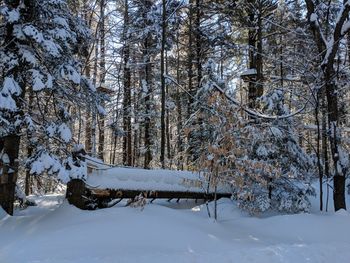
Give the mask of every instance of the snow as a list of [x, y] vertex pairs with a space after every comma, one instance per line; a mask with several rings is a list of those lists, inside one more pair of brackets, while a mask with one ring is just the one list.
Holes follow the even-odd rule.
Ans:
[[[0, 207], [0, 220], [1, 220], [8, 216], [6, 212], [5, 212], [1, 206]], [[0, 223], [1, 225], [1, 221]]]
[[1, 93], [0, 94], [0, 109], [2, 109], [10, 111], [16, 111], [17, 109], [16, 103], [15, 102], [11, 96], [6, 96]]
[[[75, 165], [75, 163], [71, 157], [69, 159], [68, 157], [68, 162], [70, 169], [66, 169], [64, 170], [68, 173], [65, 175], [61, 174], [60, 177], [60, 179], [65, 183], [66, 183], [71, 179], [75, 179], [73, 178], [80, 179], [85, 179], [85, 178], [87, 174], [87, 167], [85, 163], [83, 162], [80, 163], [80, 167], [79, 165]], [[63, 176], [65, 177], [62, 177]]]
[[1, 161], [5, 164], [9, 164], [10, 162], [10, 161], [9, 157], [7, 153], [2, 153], [0, 156], [1, 157]]
[[273, 136], [280, 138], [284, 137], [283, 136], [283, 133], [282, 132], [279, 128], [275, 127], [271, 127], [270, 129], [272, 134], [273, 134]]
[[255, 68], [252, 68], [248, 69], [245, 71], [241, 73], [241, 77], [242, 76], [256, 75], [257, 74], [257, 70]]
[[44, 89], [45, 87], [45, 85], [42, 80], [43, 78], [43, 76], [39, 71], [35, 70], [31, 70], [32, 74], [33, 81], [33, 85], [32, 87], [33, 91], [39, 91]]
[[28, 50], [22, 48], [22, 49], [19, 50], [19, 52], [22, 56], [23, 59], [27, 62], [33, 65], [34, 66], [36, 66], [37, 62], [37, 60], [34, 54]]
[[105, 108], [100, 105], [97, 105], [97, 111], [100, 115], [105, 116], [107, 115], [107, 113], [105, 109], [103, 109]]
[[60, 137], [64, 142], [68, 143], [72, 138], [72, 134], [70, 128], [64, 123], [63, 123], [57, 128], [58, 134], [59, 132]]
[[52, 89], [53, 87], [53, 79], [52, 75], [48, 74], [47, 75], [47, 79], [46, 84], [47, 88]]
[[[120, 167], [116, 168], [96, 170], [92, 174], [88, 176], [86, 181], [88, 185], [101, 188], [119, 189], [150, 190], [192, 192], [206, 192], [208, 185], [204, 177], [199, 174], [185, 171], [163, 170], [160, 169], [156, 170], [149, 170], [133, 168], [125, 168]], [[220, 184], [216, 192], [230, 193], [231, 189]], [[214, 192], [214, 188], [212, 185], [209, 190], [210, 192]]]
[[350, 21], [346, 21], [348, 22], [345, 22], [343, 26], [342, 25], [341, 34], [344, 35], [350, 30]]
[[[21, 40], [25, 40], [26, 38], [26, 36], [24, 34], [22, 26], [23, 25], [15, 24], [13, 30], [13, 34], [17, 39]], [[20, 50], [19, 52], [21, 52]]]
[[59, 57], [60, 55], [61, 47], [53, 41], [49, 40], [44, 40], [43, 42], [43, 46], [46, 51], [51, 55], [54, 57]]
[[56, 24], [61, 26], [65, 28], [65, 29], [69, 29], [69, 26], [65, 18], [61, 17], [55, 17], [53, 20], [54, 24], [55, 22]]
[[317, 14], [313, 13], [310, 15], [310, 22], [316, 22], [318, 18]]
[[256, 153], [258, 156], [264, 157], [268, 156], [269, 152], [267, 148], [263, 145], [261, 145], [257, 148]]
[[341, 147], [340, 146], [338, 150], [339, 152], [339, 164], [343, 167], [349, 167], [349, 159], [350, 155], [349, 154], [346, 150]]
[[44, 38], [41, 32], [39, 32], [39, 30], [32, 25], [27, 25], [22, 28], [22, 29], [25, 35], [32, 38], [38, 43], [42, 43], [44, 40]]
[[7, 18], [9, 23], [13, 23], [18, 21], [20, 17], [20, 15], [18, 11], [19, 10], [14, 9], [12, 10], [7, 12], [7, 14], [8, 18]]
[[[107, 164], [102, 161], [104, 160], [99, 159], [99, 158], [88, 155], [85, 155], [85, 158], [87, 166], [93, 168], [97, 170], [102, 170], [111, 168], [111, 165], [107, 165]], [[101, 173], [100, 171], [99, 174]], [[77, 151], [79, 151], [78, 149]]]
[[328, 62], [329, 57], [331, 54], [333, 49], [334, 43], [334, 38], [332, 35], [330, 39], [327, 43], [326, 41], [326, 53], [323, 60], [322, 65], [326, 65]]
[[[304, 214], [251, 217], [239, 211], [230, 199], [219, 199], [218, 204], [218, 221], [208, 218], [205, 205], [195, 206], [193, 202], [181, 201], [180, 204], [164, 202], [149, 204], [143, 209], [120, 206], [96, 211], [82, 211], [66, 203], [61, 195], [47, 195], [40, 197], [29, 197], [36, 200], [38, 206], [16, 211], [14, 217], [6, 216], [0, 208], [0, 262], [7, 263], [71, 263], [156, 262], [248, 262], [271, 263], [284, 262], [327, 262], [348, 263], [350, 256], [350, 214], [344, 210], [337, 212]], [[213, 215], [213, 204], [208, 205]]]
[[5, 77], [3, 86], [2, 91], [4, 94], [8, 94], [19, 95], [21, 94], [21, 89], [18, 84], [13, 78], [9, 77]]
[[30, 174], [41, 174], [46, 170], [48, 170], [50, 174], [58, 172], [61, 168], [61, 166], [60, 161], [53, 157], [49, 154], [45, 152], [43, 152], [31, 165]]
[[17, 96], [21, 94], [21, 89], [18, 84], [13, 78], [9, 77], [5, 77], [4, 80], [3, 85], [0, 90], [0, 109], [2, 109], [10, 111], [16, 111], [17, 109], [16, 103], [14, 99], [13, 99], [11, 95], [15, 95]]
[[80, 84], [81, 78], [80, 74], [77, 72], [75, 68], [69, 65], [65, 65], [65, 66], [61, 68], [61, 76], [66, 79], [71, 81], [75, 84]]
[[53, 137], [55, 133], [56, 129], [56, 127], [54, 123], [49, 124], [46, 128], [45, 127], [46, 132], [49, 137]]

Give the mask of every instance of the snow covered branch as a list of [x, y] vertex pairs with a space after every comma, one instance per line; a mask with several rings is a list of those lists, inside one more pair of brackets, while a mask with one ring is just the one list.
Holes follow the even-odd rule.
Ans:
[[[258, 118], [266, 119], [271, 120], [281, 119], [290, 118], [294, 116], [299, 114], [304, 111], [308, 103], [305, 103], [301, 108], [296, 111], [289, 114], [279, 116], [275, 116], [263, 114], [252, 109], [245, 107], [238, 101], [234, 98], [229, 95], [219, 86], [215, 83], [212, 83], [213, 87], [222, 94], [232, 103], [240, 108], [250, 116]], [[185, 88], [184, 88], [171, 77], [169, 76], [165, 76], [165, 77], [183, 90], [187, 92]]]
[[316, 39], [317, 45], [320, 53], [324, 53], [322, 67], [324, 67], [329, 71], [333, 65], [334, 60], [341, 40], [350, 30], [350, 20], [349, 22], [348, 17], [350, 10], [350, 2], [348, 1], [345, 2], [339, 12], [336, 21], [334, 30], [328, 41], [324, 35], [321, 27], [318, 21], [318, 17], [315, 10], [315, 3], [311, 0], [305, 0], [307, 8], [307, 16]]

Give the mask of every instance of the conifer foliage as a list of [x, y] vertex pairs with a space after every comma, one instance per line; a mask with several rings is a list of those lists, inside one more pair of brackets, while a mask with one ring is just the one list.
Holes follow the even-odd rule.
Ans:
[[11, 0], [3, 2], [1, 9], [3, 31], [1, 37], [0, 58], [1, 62], [0, 93], [0, 154], [1, 158], [0, 189], [0, 203], [11, 215], [15, 184], [17, 180], [18, 164], [18, 155], [20, 143], [26, 138], [31, 146], [31, 152], [26, 163], [29, 167], [31, 174], [40, 174], [45, 171], [51, 174], [57, 174], [61, 180], [68, 181], [70, 177], [81, 177], [85, 176], [84, 166], [74, 161], [71, 152], [72, 138], [71, 125], [74, 118], [73, 110], [84, 106], [87, 97], [96, 97], [95, 89], [88, 79], [81, 75], [82, 68], [77, 58], [84, 53], [88, 45], [89, 31], [81, 20], [71, 14], [65, 1], [61, 0]]
[[294, 127], [296, 123], [292, 118], [278, 118], [278, 116], [285, 116], [290, 113], [284, 102], [284, 94], [282, 90], [273, 89], [260, 99], [260, 103], [263, 107], [264, 112], [270, 116], [276, 116], [274, 120], [245, 119], [241, 117], [241, 111], [238, 106], [232, 104], [221, 94], [216, 91], [214, 87], [218, 86], [225, 87], [213, 71], [213, 62], [209, 62], [205, 69], [203, 88], [197, 93], [197, 102], [198, 112], [196, 116], [198, 121], [192, 125], [192, 132], [197, 140], [196, 146], [197, 152], [201, 157], [196, 160], [197, 167], [207, 174], [210, 181], [214, 185], [221, 181], [232, 185], [233, 193], [241, 208], [252, 213], [260, 213], [269, 210], [291, 213], [306, 211], [310, 208], [309, 196], [314, 195], [314, 190], [311, 186], [312, 179], [315, 174], [315, 165], [313, 160], [298, 144]]

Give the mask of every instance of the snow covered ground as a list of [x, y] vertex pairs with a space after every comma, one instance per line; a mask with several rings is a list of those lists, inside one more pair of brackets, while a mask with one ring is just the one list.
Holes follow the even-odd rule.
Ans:
[[219, 221], [215, 222], [207, 217], [206, 205], [195, 206], [193, 202], [183, 201], [179, 204], [160, 201], [154, 204], [149, 204], [143, 209], [120, 206], [96, 211], [82, 211], [70, 205], [60, 195], [49, 195], [35, 198], [38, 203], [38, 207], [31, 207], [25, 210], [17, 211], [14, 217], [7, 216], [0, 211], [0, 263], [83, 263], [138, 262], [257, 262], [323, 262], [346, 263], [350, 262], [350, 214], [346, 211], [323, 213], [317, 212], [317, 199], [313, 200], [314, 207], [312, 214], [284, 215], [252, 217], [243, 213], [228, 199], [218, 200]]

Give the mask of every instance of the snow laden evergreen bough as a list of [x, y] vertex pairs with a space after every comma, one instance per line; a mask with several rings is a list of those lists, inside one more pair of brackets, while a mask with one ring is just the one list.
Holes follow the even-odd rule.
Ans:
[[[98, 105], [99, 98], [94, 87], [88, 79], [81, 74], [83, 70], [77, 58], [84, 56], [88, 49], [90, 33], [88, 29], [82, 21], [70, 13], [66, 1], [60, 0], [32, 0], [16, 1], [6, 1], [0, 8], [1, 15], [4, 32], [1, 36], [0, 58], [1, 62], [0, 66], [2, 74], [0, 80], [0, 145], [2, 186], [6, 189], [11, 189], [17, 180], [18, 163], [17, 159], [20, 146], [26, 142], [28, 157], [25, 163], [33, 175], [45, 172], [57, 175], [61, 181], [66, 182], [71, 178], [83, 178], [86, 174], [85, 167], [70, 152], [81, 150], [80, 146], [72, 146], [72, 134], [70, 127], [75, 117], [72, 113], [80, 107], [85, 107], [87, 102], [100, 109]], [[8, 197], [1, 196], [1, 204], [12, 202]]]
[[[229, 103], [223, 94], [216, 92], [213, 84], [223, 86], [214, 74], [213, 62], [207, 64], [202, 88], [197, 94], [197, 111], [196, 116], [192, 116], [191, 131], [195, 146], [196, 165], [208, 175], [208, 179], [214, 184], [220, 181], [231, 184], [234, 190], [233, 194], [241, 208], [252, 213], [259, 213], [271, 210], [290, 213], [307, 212], [310, 206], [308, 196], [314, 195], [314, 190], [311, 186], [312, 177], [315, 175], [313, 159], [303, 151], [298, 144], [295, 127], [297, 122], [291, 118], [277, 118], [273, 120], [259, 120], [255, 118], [244, 117], [242, 110], [238, 107]], [[274, 89], [260, 99], [263, 111], [271, 116], [286, 116], [288, 111], [284, 104], [284, 94], [282, 90]]]
[[[245, 137], [250, 139], [247, 151], [247, 158], [241, 162], [248, 169], [248, 173], [254, 176], [249, 176], [245, 173], [241, 174], [248, 185], [241, 187], [245, 190], [238, 189], [237, 196], [248, 195], [248, 200], [242, 200], [239, 205], [250, 210], [265, 211], [271, 209], [292, 213], [303, 211], [308, 212], [310, 205], [307, 195], [315, 195], [315, 191], [311, 186], [311, 182], [315, 172], [313, 168], [315, 164], [312, 158], [299, 146], [295, 128], [298, 124], [291, 118], [278, 119], [268, 122], [260, 121], [247, 125], [243, 130]], [[274, 89], [261, 98], [261, 102], [263, 109], [267, 114], [279, 116], [287, 115], [289, 112], [287, 108], [284, 104], [284, 92], [278, 89]]]

